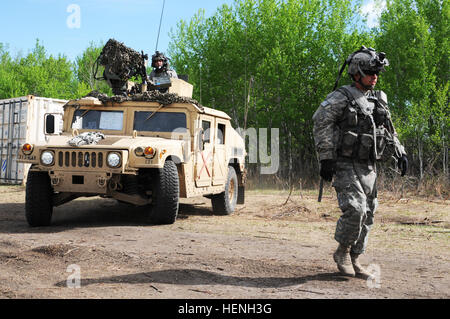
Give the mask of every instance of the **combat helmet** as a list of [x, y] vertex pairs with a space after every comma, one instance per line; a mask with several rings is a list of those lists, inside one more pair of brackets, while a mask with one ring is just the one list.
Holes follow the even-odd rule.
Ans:
[[355, 74], [360, 73], [362, 77], [369, 73], [377, 73], [385, 71], [385, 66], [389, 66], [389, 62], [384, 52], [377, 52], [372, 48], [368, 48], [362, 45], [360, 49], [350, 54], [342, 66], [340, 70], [333, 90], [337, 89], [338, 82], [345, 67], [348, 63], [348, 68], [347, 72], [353, 80]]
[[169, 60], [162, 52], [156, 51], [155, 54], [152, 55], [152, 62], [151, 66], [154, 68], [157, 68], [156, 63], [156, 61], [162, 60], [163, 62], [163, 66], [160, 68], [167, 70], [168, 68], [168, 62]]
[[383, 51], [378, 53], [372, 48], [367, 48], [363, 45], [359, 50], [353, 53], [347, 58], [348, 68], [348, 74], [353, 77], [355, 74], [360, 73], [362, 77], [366, 76], [366, 73], [372, 72], [375, 73], [386, 71], [384, 67], [389, 65], [389, 61], [386, 59], [386, 55]]

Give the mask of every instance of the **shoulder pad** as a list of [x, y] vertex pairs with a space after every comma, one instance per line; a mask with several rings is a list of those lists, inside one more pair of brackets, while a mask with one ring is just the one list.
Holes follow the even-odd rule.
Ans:
[[387, 106], [388, 102], [387, 100], [387, 96], [385, 92], [380, 90], [378, 91], [376, 91], [376, 96], [378, 100], [383, 106]]
[[325, 101], [326, 101], [330, 104], [339, 104], [343, 102], [347, 102], [348, 101], [348, 97], [344, 94], [343, 93], [336, 90], [336, 91], [331, 92], [327, 97]]

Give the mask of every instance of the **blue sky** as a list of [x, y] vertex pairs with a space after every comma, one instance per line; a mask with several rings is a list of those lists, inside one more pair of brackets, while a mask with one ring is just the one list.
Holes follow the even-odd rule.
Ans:
[[[65, 55], [72, 60], [86, 49], [91, 41], [97, 43], [106, 42], [109, 38], [113, 38], [138, 51], [142, 50], [149, 55], [153, 54], [155, 50], [163, 0], [17, 0], [13, 1], [3, 0], [1, 4], [0, 25], [0, 42], [8, 45], [13, 56], [21, 51], [24, 55], [34, 47], [37, 37], [44, 46], [49, 54], [56, 56], [60, 53]], [[201, 8], [206, 11], [206, 16], [210, 16], [223, 4], [231, 5], [235, 0], [194, 0], [190, 1], [174, 0], [166, 0], [158, 46], [158, 50], [166, 52], [170, 39], [168, 34], [171, 28], [175, 29], [178, 21], [182, 19], [189, 20]], [[78, 11], [80, 20], [76, 19]]]
[[[43, 44], [49, 54], [55, 55], [62, 54], [73, 60], [85, 50], [91, 42], [106, 42], [109, 38], [113, 38], [138, 51], [142, 50], [149, 55], [154, 54], [163, 0], [12, 0], [5, 0], [1, 3], [0, 26], [0, 43], [7, 44], [13, 56], [19, 53], [26, 54], [35, 46], [36, 38]], [[159, 51], [166, 52], [170, 39], [168, 34], [171, 28], [175, 29], [178, 21], [182, 20], [188, 20], [201, 9], [205, 10], [206, 16], [210, 16], [223, 4], [233, 5], [234, 0], [194, 0], [190, 1], [176, 0], [166, 0], [158, 47]], [[366, 0], [370, 5], [374, 0]]]

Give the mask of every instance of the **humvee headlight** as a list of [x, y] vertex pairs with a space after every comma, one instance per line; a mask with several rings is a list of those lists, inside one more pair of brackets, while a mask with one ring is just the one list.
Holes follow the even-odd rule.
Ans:
[[144, 153], [145, 157], [149, 158], [153, 158], [154, 157], [156, 153], [156, 149], [151, 147], [147, 147], [144, 149]]
[[141, 147], [137, 147], [134, 152], [135, 152], [135, 155], [138, 156], [143, 156], [144, 154], [144, 149]]
[[41, 161], [43, 165], [49, 166], [53, 164], [54, 160], [54, 153], [51, 151], [43, 151], [41, 155]]
[[112, 168], [116, 168], [120, 166], [121, 164], [121, 158], [119, 154], [114, 152], [115, 153], [109, 153], [107, 157], [107, 165]]
[[24, 154], [28, 155], [32, 153], [33, 149], [33, 145], [29, 144], [30, 143], [26, 143], [22, 146], [22, 150]]

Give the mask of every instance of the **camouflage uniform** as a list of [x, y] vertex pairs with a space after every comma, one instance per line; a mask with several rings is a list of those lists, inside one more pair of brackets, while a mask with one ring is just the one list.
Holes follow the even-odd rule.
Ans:
[[[400, 158], [405, 151], [398, 139], [391, 122], [385, 94], [381, 91], [368, 91], [364, 94], [353, 85], [347, 85], [329, 94], [317, 110], [313, 116], [315, 145], [320, 160], [336, 160], [336, 174], [332, 185], [336, 190], [339, 206], [343, 213], [337, 223], [334, 239], [344, 246], [351, 246], [351, 253], [360, 254], [365, 251], [369, 232], [373, 223], [374, 214], [378, 206], [376, 186], [376, 172], [375, 161], [393, 155]], [[377, 115], [381, 112], [386, 116], [381, 119]], [[380, 135], [383, 131], [385, 135], [383, 139]], [[364, 142], [366, 138], [369, 142]]]

